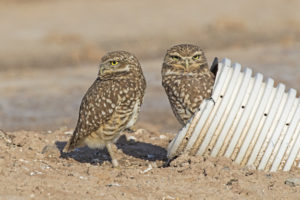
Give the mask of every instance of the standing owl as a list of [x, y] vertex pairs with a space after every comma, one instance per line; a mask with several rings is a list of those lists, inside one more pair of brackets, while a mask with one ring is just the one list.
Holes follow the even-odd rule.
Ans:
[[146, 83], [140, 64], [137, 59], [133, 54], [123, 51], [114, 51], [116, 52], [111, 52], [102, 57], [98, 76], [83, 98], [81, 103], [77, 125], [72, 136], [63, 151], [66, 152], [70, 152], [75, 148], [87, 145], [91, 148], [102, 148], [106, 147], [110, 155], [114, 167], [118, 166], [118, 162], [114, 156], [112, 146], [117, 140], [123, 130], [129, 128], [134, 125], [137, 119], [143, 99], [146, 86]]
[[[178, 121], [184, 126], [197, 110], [203, 100], [211, 97], [213, 87], [215, 78], [215, 74], [211, 72], [208, 66], [206, 58], [203, 51], [197, 46], [188, 44], [183, 44], [174, 46], [167, 50], [164, 60], [161, 73], [162, 73], [162, 84], [166, 92], [173, 111]], [[217, 69], [214, 67], [214, 71]]]

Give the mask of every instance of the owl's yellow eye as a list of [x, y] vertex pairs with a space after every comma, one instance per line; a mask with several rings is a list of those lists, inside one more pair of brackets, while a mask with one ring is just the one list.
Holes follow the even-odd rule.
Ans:
[[120, 62], [116, 61], [110, 61], [110, 64], [112, 65], [116, 65]]
[[180, 57], [175, 55], [174, 55], [170, 57], [172, 58], [172, 59], [176, 61], [180, 60]]
[[200, 55], [196, 55], [194, 56], [193, 57], [194, 60], [199, 60], [200, 59]]

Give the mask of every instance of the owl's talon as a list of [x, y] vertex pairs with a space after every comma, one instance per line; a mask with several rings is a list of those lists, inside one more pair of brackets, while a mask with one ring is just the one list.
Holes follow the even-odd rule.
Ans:
[[118, 168], [119, 166], [118, 161], [116, 159], [112, 159], [112, 161], [111, 161], [114, 168]]
[[112, 143], [108, 143], [107, 142], [106, 147], [111, 158], [111, 161], [114, 168], [117, 168], [119, 165], [117, 159], [116, 160], [115, 155], [112, 148]]
[[212, 101], [213, 101], [214, 105], [216, 104], [215, 100], [211, 97], [207, 100]]
[[173, 158], [169, 158], [163, 165], [162, 167], [164, 168], [169, 167], [170, 167], [171, 162], [177, 158], [179, 156], [174, 156]]
[[[192, 117], [189, 119], [188, 120], [186, 124], [189, 124], [191, 121], [193, 117]], [[201, 109], [197, 110], [200, 111], [200, 110]]]
[[131, 133], [134, 133], [138, 130], [136, 128], [132, 127], [130, 128], [126, 128], [124, 131]]

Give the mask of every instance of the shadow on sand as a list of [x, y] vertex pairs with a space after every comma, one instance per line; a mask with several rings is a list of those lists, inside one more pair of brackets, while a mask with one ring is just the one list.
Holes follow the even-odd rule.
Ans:
[[[154, 161], [167, 161], [167, 152], [164, 148], [148, 143], [132, 141], [133, 140], [127, 141], [127, 140], [125, 135], [122, 135], [119, 139], [116, 144], [119, 150], [120, 149], [126, 154], [133, 157], [145, 160]], [[101, 164], [105, 161], [111, 161], [110, 157], [106, 149], [101, 150], [99, 149], [91, 149], [87, 147], [78, 148], [73, 151], [69, 153], [63, 153], [62, 151], [67, 142], [57, 141], [56, 146], [60, 151], [61, 157], [66, 159], [71, 157], [79, 162], [84, 163], [97, 164]]]

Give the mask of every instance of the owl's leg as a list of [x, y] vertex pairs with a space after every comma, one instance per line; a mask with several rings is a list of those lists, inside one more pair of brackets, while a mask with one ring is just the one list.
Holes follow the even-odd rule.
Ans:
[[108, 143], [107, 142], [106, 147], [111, 158], [113, 167], [118, 167], [119, 164], [118, 163], [117, 159], [115, 157], [112, 147], [112, 143]]

